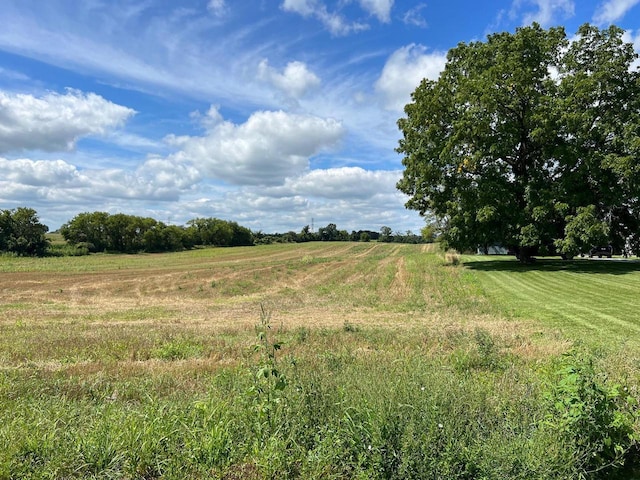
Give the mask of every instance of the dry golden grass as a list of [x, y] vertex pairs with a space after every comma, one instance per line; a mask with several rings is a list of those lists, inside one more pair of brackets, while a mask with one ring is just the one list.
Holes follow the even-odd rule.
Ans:
[[[46, 370], [90, 373], [107, 370], [127, 376], [142, 371], [154, 374], [160, 371], [199, 372], [241, 363], [250, 349], [262, 305], [272, 313], [271, 323], [279, 333], [292, 335], [301, 328], [313, 331], [345, 327], [385, 330], [390, 337], [413, 337], [409, 345], [424, 344], [425, 352], [440, 353], [456, 348], [455, 337], [472, 335], [478, 327], [486, 331], [504, 347], [523, 357], [542, 357], [564, 351], [568, 344], [558, 335], [547, 331], [539, 341], [540, 324], [504, 319], [465, 281], [463, 267], [444, 266], [442, 257], [431, 245], [364, 244], [356, 243], [281, 245], [246, 248], [201, 250], [176, 254], [129, 256], [97, 256], [55, 260], [45, 266], [33, 263], [0, 275], [0, 360], [4, 369], [30, 365]], [[158, 349], [176, 344], [181, 348], [198, 348], [197, 353], [169, 363], [158, 358]], [[365, 339], [354, 337], [348, 348], [363, 351], [378, 348]], [[289, 354], [304, 355], [304, 346], [289, 346]], [[400, 341], [383, 348], [405, 348]]]

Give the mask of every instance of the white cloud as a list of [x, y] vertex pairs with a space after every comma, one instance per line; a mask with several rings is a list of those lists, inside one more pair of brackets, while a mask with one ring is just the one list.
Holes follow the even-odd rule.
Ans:
[[436, 80], [446, 64], [446, 53], [435, 52], [427, 54], [424, 46], [412, 44], [395, 51], [388, 59], [378, 80], [375, 85], [376, 91], [382, 95], [386, 108], [390, 110], [401, 111], [410, 100], [410, 95], [424, 78]]
[[626, 30], [622, 36], [622, 41], [633, 44], [634, 49], [636, 52], [640, 51], [640, 30], [635, 30], [635, 36], [633, 30]]
[[262, 185], [273, 185], [280, 184], [288, 177], [297, 175], [309, 168], [309, 158], [336, 145], [344, 133], [342, 124], [336, 120], [307, 115], [292, 114], [281, 111], [258, 111], [251, 115], [245, 123], [238, 125], [228, 121], [223, 121], [211, 127], [204, 137], [169, 137], [167, 141], [182, 149], [170, 158], [180, 163], [189, 163], [208, 176], [235, 184]]
[[[415, 212], [407, 211], [403, 206], [408, 198], [393, 188], [401, 173], [391, 171], [373, 172], [360, 169], [351, 170], [338, 168], [309, 172], [287, 181], [286, 186], [265, 188], [243, 187], [222, 191], [218, 188], [213, 192], [207, 192], [204, 197], [192, 200], [186, 200], [181, 204], [182, 214], [186, 219], [198, 216], [210, 216], [212, 211], [222, 218], [231, 218], [250, 228], [267, 232], [285, 232], [289, 230], [299, 231], [306, 225], [311, 225], [313, 219], [316, 229], [334, 222], [339, 228], [348, 230], [369, 229], [378, 230], [384, 224], [403, 231], [409, 229], [418, 230], [423, 222]], [[347, 196], [341, 197], [339, 191], [344, 192]], [[366, 182], [373, 180], [371, 185]]]
[[67, 163], [61, 160], [49, 161], [36, 161], [25, 159], [8, 160], [4, 158], [0, 158], [0, 171], [2, 171], [3, 180], [29, 186], [39, 187], [44, 186], [53, 186], [62, 187], [77, 186], [83, 183], [77, 170], [74, 166]]
[[427, 4], [421, 3], [410, 9], [404, 14], [402, 19], [405, 24], [412, 25], [423, 28], [427, 27], [427, 22], [422, 15], [422, 10], [426, 8]]
[[140, 178], [147, 184], [158, 189], [168, 189], [177, 192], [181, 190], [189, 189], [202, 179], [200, 172], [194, 167], [188, 164], [182, 164], [159, 157], [149, 157], [136, 171], [136, 177]]
[[38, 149], [48, 151], [72, 150], [78, 138], [90, 135], [104, 135], [113, 129], [122, 125], [136, 112], [132, 109], [112, 103], [93, 93], [84, 94], [75, 90], [70, 90], [65, 94], [49, 93], [39, 98], [26, 94], [11, 94], [0, 92], [0, 152], [19, 151]]
[[11, 160], [0, 157], [0, 171], [4, 172], [0, 185], [0, 189], [7, 193], [11, 190], [31, 192], [33, 201], [53, 197], [76, 201], [80, 204], [89, 199], [93, 201], [105, 197], [119, 199], [134, 199], [177, 200], [181, 193], [193, 187], [201, 178], [199, 172], [192, 166], [174, 163], [160, 158], [150, 158], [134, 172], [114, 168], [106, 169], [80, 170], [75, 166], [62, 160], [41, 160], [21, 159]]
[[310, 16], [315, 13], [316, 9], [318, 9], [318, 2], [315, 0], [284, 0], [282, 5], [282, 9], [286, 11], [298, 13], [303, 16]]
[[[138, 9], [116, 7], [110, 2], [85, 1], [68, 8], [38, 8], [25, 0], [2, 9], [4, 24], [12, 27], [0, 29], [0, 49], [12, 53], [86, 75], [95, 75], [100, 81], [153, 95], [170, 96], [176, 92], [207, 102], [224, 100], [227, 105], [261, 105], [268, 92], [260, 90], [254, 83], [255, 65], [266, 56], [264, 50], [271, 43], [248, 44], [247, 39], [258, 35], [269, 23], [268, 18], [244, 27], [222, 27], [220, 20], [210, 13], [203, 15], [201, 9], [181, 7], [177, 2], [165, 2], [154, 7], [153, 14], [138, 15], [151, 1], [137, 2]], [[240, 10], [248, 7], [236, 3]], [[269, 108], [278, 107], [270, 101]]]
[[608, 0], [600, 4], [593, 17], [593, 21], [598, 24], [607, 24], [615, 22], [619, 20], [625, 16], [627, 12], [640, 2], [640, 0]]
[[121, 147], [127, 150], [146, 153], [150, 151], [155, 151], [164, 150], [166, 146], [163, 142], [155, 140], [139, 135], [133, 133], [129, 133], [119, 130], [106, 135], [105, 140]]
[[530, 11], [525, 11], [522, 15], [522, 22], [526, 25], [536, 22], [544, 26], [548, 26], [562, 19], [568, 18], [574, 15], [575, 11], [575, 5], [573, 0], [514, 0], [511, 8], [510, 15], [513, 19], [519, 16], [526, 7], [526, 5], [534, 5], [538, 10]]
[[224, 16], [227, 12], [228, 8], [226, 4], [225, 0], [209, 0], [207, 7], [210, 12], [216, 17], [220, 17]]
[[297, 61], [288, 62], [282, 73], [279, 72], [268, 64], [268, 60], [265, 59], [260, 62], [258, 69], [258, 74], [261, 79], [268, 82], [287, 96], [298, 99], [310, 90], [318, 87], [321, 82], [318, 76], [311, 72], [304, 63]]
[[264, 190], [266, 195], [277, 196], [286, 196], [299, 195], [329, 199], [352, 199], [357, 198], [364, 199], [371, 198], [382, 193], [396, 193], [395, 185], [401, 177], [401, 172], [384, 170], [376, 171], [366, 170], [359, 167], [340, 167], [327, 169], [316, 169], [305, 173], [297, 177], [287, 178], [283, 186]]
[[394, 186], [401, 175], [400, 171], [371, 171], [356, 167], [333, 168], [307, 171], [287, 179], [278, 187], [235, 186], [203, 181], [193, 165], [176, 163], [174, 159], [151, 157], [134, 171], [118, 169], [82, 170], [62, 160], [45, 161], [24, 159], [8, 160], [0, 158], [0, 169], [5, 175], [0, 181], [0, 202], [9, 207], [27, 204], [37, 209], [44, 208], [43, 222], [55, 229], [81, 211], [106, 211], [153, 217], [159, 220], [182, 223], [199, 216], [215, 216], [236, 221], [252, 229], [273, 232], [298, 231], [314, 217], [316, 229], [331, 222], [346, 230], [369, 228], [377, 230], [383, 225], [402, 230], [419, 228], [421, 221], [415, 212], [408, 212], [403, 205], [406, 199]]
[[0, 77], [2, 77], [11, 80], [23, 81], [27, 81], [31, 79], [28, 76], [21, 72], [6, 69], [2, 67], [0, 67]]
[[359, 3], [363, 9], [367, 11], [378, 18], [380, 22], [387, 23], [390, 21], [390, 13], [394, 3], [394, 0], [359, 0]]
[[[319, 20], [332, 35], [341, 36], [368, 29], [369, 25], [358, 22], [350, 22], [342, 15], [337, 12], [330, 12], [324, 3], [318, 0], [284, 0], [281, 7], [285, 11], [297, 13], [305, 17], [314, 17]], [[362, 0], [363, 3], [373, 4], [382, 3], [374, 0], [370, 1]]]

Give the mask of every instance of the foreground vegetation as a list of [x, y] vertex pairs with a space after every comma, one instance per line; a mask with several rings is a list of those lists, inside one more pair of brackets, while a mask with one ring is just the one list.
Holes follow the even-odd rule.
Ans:
[[[203, 250], [157, 255], [3, 259], [0, 269], [0, 478], [617, 478], [638, 475], [638, 352], [634, 294], [640, 281], [640, 265], [591, 261], [525, 266], [512, 262], [463, 257], [463, 266], [424, 245], [311, 243]], [[580, 298], [581, 310], [566, 303], [568, 298]]]

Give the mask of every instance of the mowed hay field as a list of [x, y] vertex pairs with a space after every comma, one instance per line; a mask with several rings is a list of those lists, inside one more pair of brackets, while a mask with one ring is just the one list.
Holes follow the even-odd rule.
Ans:
[[318, 243], [208, 249], [160, 255], [104, 255], [42, 259], [0, 258], [0, 478], [633, 478], [638, 472], [638, 399], [640, 356], [638, 307], [640, 264], [582, 260], [567, 263], [546, 260], [528, 267], [500, 258], [462, 257], [463, 263], [455, 266], [433, 245]]

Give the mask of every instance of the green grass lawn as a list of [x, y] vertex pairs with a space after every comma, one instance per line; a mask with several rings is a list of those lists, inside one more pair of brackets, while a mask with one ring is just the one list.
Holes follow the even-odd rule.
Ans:
[[554, 259], [539, 259], [534, 265], [523, 265], [514, 259], [506, 257], [464, 256], [465, 267], [477, 277], [486, 296], [504, 309], [506, 314], [514, 317], [538, 319], [545, 324], [559, 329], [571, 336], [590, 342], [633, 344], [636, 348], [640, 341], [640, 262], [632, 260], [600, 260], [578, 259], [570, 262]]

